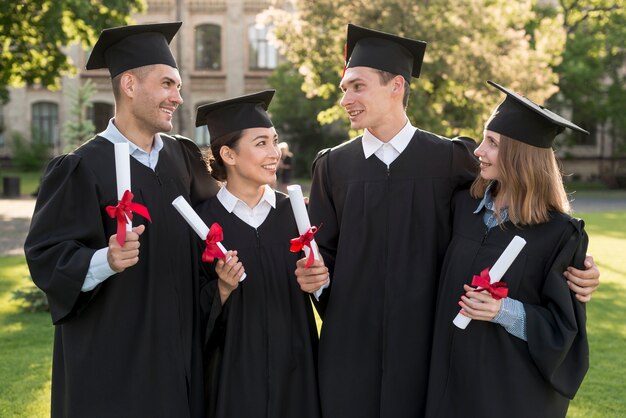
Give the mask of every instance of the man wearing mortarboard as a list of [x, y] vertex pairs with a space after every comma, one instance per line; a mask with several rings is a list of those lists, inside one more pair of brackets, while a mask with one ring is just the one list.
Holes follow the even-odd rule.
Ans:
[[[363, 134], [346, 143], [320, 153], [314, 163], [309, 209], [312, 225], [324, 224], [316, 233], [316, 240], [330, 272], [330, 288], [325, 290], [317, 306], [324, 319], [320, 338], [319, 372], [322, 415], [327, 418], [370, 417], [398, 418], [423, 416], [425, 404], [438, 277], [452, 230], [450, 202], [454, 191], [474, 180], [477, 164], [473, 155], [474, 141], [464, 138], [451, 140], [412, 126], [405, 112], [412, 77], [419, 77], [426, 43], [349, 24], [347, 33], [346, 66], [340, 86], [344, 94], [341, 103], [347, 112], [353, 129], [365, 129]], [[301, 283], [327, 283], [327, 274], [315, 274], [315, 270], [299, 268], [296, 272]]]
[[[208, 174], [197, 147], [188, 140], [176, 139], [162, 133], [171, 131], [173, 114], [183, 101], [180, 94], [181, 79], [169, 44], [182, 23], [176, 22], [110, 28], [102, 32], [86, 65], [87, 69], [109, 68], [117, 109], [107, 128], [72, 153], [53, 158], [46, 170], [25, 247], [27, 261], [34, 281], [47, 295], [55, 330], [53, 359], [51, 416], [56, 417], [198, 417], [203, 415], [202, 395], [201, 346], [198, 313], [198, 265], [195, 237], [170, 203], [180, 194], [194, 204], [209, 197], [213, 183]], [[106, 209], [118, 205], [114, 149], [115, 143], [127, 143], [129, 147], [132, 202], [144, 205], [149, 211], [151, 224], [141, 217], [132, 217], [133, 231], [127, 233], [122, 245], [118, 244], [116, 222]]]

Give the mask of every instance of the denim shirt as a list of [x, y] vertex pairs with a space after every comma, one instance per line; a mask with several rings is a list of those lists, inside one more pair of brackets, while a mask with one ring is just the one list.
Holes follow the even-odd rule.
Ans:
[[[503, 299], [499, 312], [491, 321], [504, 327], [507, 332], [525, 341], [527, 340], [526, 325], [526, 316], [523, 303], [517, 300], [508, 297]], [[495, 181], [492, 181], [485, 190], [485, 195], [474, 212], [474, 214], [479, 214], [484, 208], [483, 221], [486, 227], [490, 229], [499, 225], [495, 210], [495, 204], [492, 197], [491, 189], [495, 185]], [[508, 212], [508, 208], [502, 208], [499, 213], [500, 217], [500, 223], [504, 223], [509, 219]]]

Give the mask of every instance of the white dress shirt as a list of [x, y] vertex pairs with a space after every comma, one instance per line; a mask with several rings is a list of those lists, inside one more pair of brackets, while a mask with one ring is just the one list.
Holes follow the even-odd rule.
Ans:
[[417, 128], [413, 127], [408, 119], [403, 128], [388, 142], [383, 142], [366, 129], [363, 134], [362, 140], [362, 144], [365, 157], [367, 160], [370, 156], [374, 155], [388, 166], [403, 152], [416, 132]]
[[265, 189], [260, 200], [254, 208], [250, 208], [247, 204], [235, 196], [228, 190], [226, 186], [221, 188], [217, 194], [217, 198], [224, 208], [230, 213], [232, 213], [247, 224], [256, 229], [264, 222], [272, 208], [276, 208], [276, 195], [269, 185], [265, 185]]
[[[157, 164], [160, 150], [163, 148], [163, 142], [159, 134], [155, 135], [151, 152], [147, 153], [125, 137], [117, 128], [114, 124], [114, 119], [111, 118], [106, 129], [98, 135], [108, 140], [113, 144], [127, 142], [129, 145], [129, 154], [142, 164], [154, 171]], [[86, 292], [92, 290], [99, 284], [111, 276], [116, 273], [111, 268], [107, 260], [108, 246], [96, 251], [91, 259], [89, 267], [81, 291]]]

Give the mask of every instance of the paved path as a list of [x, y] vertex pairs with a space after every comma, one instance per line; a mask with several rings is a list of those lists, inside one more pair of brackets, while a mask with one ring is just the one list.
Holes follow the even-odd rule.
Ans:
[[[34, 209], [35, 199], [28, 197], [16, 199], [0, 199], [0, 256], [5, 255], [23, 255], [23, 244], [30, 224], [30, 220]], [[601, 211], [626, 211], [626, 191], [618, 191], [607, 194], [606, 192], [587, 192], [572, 196], [573, 202], [574, 214]]]
[[35, 200], [32, 198], [21, 198], [17, 199], [0, 199], [0, 256], [5, 255], [23, 255], [23, 244], [30, 224], [30, 220], [35, 206]]

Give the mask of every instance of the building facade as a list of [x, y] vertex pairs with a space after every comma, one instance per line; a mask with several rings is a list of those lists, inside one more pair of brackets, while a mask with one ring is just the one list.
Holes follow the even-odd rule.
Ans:
[[[207, 127], [195, 128], [195, 111], [198, 106], [217, 100], [249, 93], [268, 88], [266, 80], [280, 60], [279, 53], [271, 41], [271, 29], [259, 23], [257, 16], [269, 7], [269, 2], [262, 0], [146, 0], [147, 11], [132, 17], [137, 24], [171, 21], [182, 21], [183, 25], [171, 44], [182, 77], [182, 94], [184, 101], [175, 114], [173, 131], [194, 139], [199, 145], [209, 144]], [[10, 89], [10, 102], [0, 108], [0, 158], [10, 157], [11, 151], [10, 140], [17, 134], [27, 141], [38, 140], [48, 143], [53, 154], [61, 153], [66, 146], [62, 133], [63, 124], [71, 118], [72, 100], [67, 92], [74, 91], [87, 80], [91, 80], [97, 89], [91, 100], [93, 105], [86, 116], [93, 121], [97, 133], [103, 130], [114, 112], [114, 100], [108, 70], [84, 70], [89, 53], [77, 44], [67, 48], [67, 53], [79, 70], [77, 77], [62, 77], [60, 90], [54, 91], [36, 86]]]

